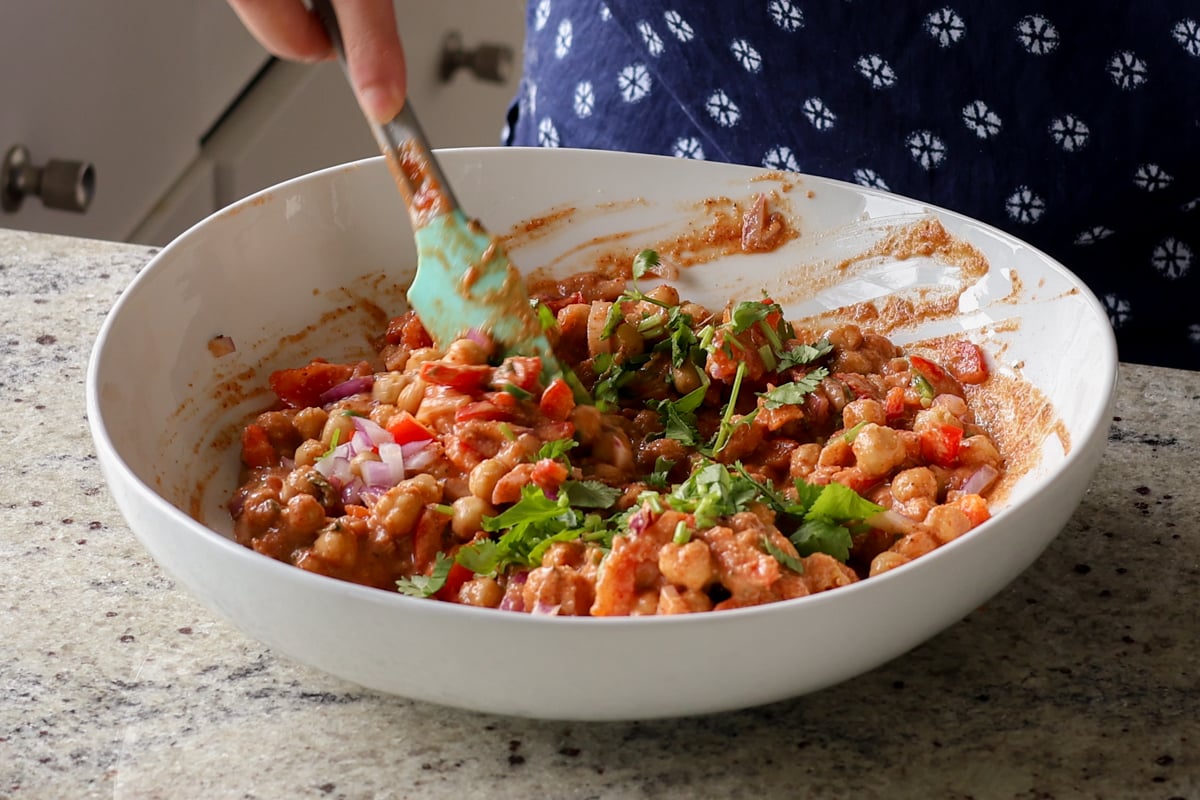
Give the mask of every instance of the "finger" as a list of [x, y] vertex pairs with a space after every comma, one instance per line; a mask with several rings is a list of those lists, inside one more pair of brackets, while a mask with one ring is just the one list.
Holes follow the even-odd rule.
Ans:
[[393, 118], [403, 106], [406, 94], [406, 67], [403, 50], [399, 37], [392, 0], [334, 0], [350, 77], [360, 104], [370, 117], [379, 122], [385, 122]]
[[282, 58], [301, 61], [319, 61], [333, 56], [331, 45], [319, 23], [299, 0], [227, 0], [249, 32], [271, 53]]

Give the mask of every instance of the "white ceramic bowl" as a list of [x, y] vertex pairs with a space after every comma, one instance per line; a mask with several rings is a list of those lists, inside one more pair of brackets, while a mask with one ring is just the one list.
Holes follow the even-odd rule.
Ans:
[[[245, 200], [198, 224], [157, 255], [117, 302], [98, 336], [87, 377], [88, 416], [102, 467], [114, 497], [136, 535], [160, 565], [182, 585], [255, 638], [306, 664], [370, 688], [467, 709], [541, 718], [624, 719], [694, 714], [750, 706], [806, 693], [855, 676], [903, 653], [965, 616], [1024, 570], [1062, 528], [1084, 493], [1103, 449], [1116, 372], [1116, 348], [1103, 309], [1075, 277], [1040, 252], [1000, 232], [958, 216], [852, 185], [727, 165], [587, 151], [480, 149], [443, 152], [442, 164], [464, 207], [496, 233], [515, 232], [523, 221], [542, 218], [512, 237], [509, 252], [516, 264], [580, 272], [603, 255], [665, 244], [681, 233], [695, 239], [706, 198], [744, 199], [771, 190], [802, 234], [777, 252], [712, 259], [682, 271], [682, 295], [720, 308], [730, 297], [753, 298], [765, 287], [795, 318], [884, 295], [957, 294], [952, 314], [891, 333], [901, 343], [958, 330], [982, 343], [998, 376], [1026, 381], [1034, 390], [1012, 392], [1017, 430], [1040, 430], [1018, 480], [991, 520], [967, 535], [899, 569], [832, 592], [755, 608], [670, 618], [547, 618], [419, 600], [325, 578], [266, 558], [232, 542], [225, 504], [237, 480], [236, 427], [267, 403], [265, 376], [274, 369], [362, 353], [382, 322], [371, 306], [397, 314], [415, 255], [403, 208], [380, 158], [304, 175]], [[962, 269], [926, 258], [852, 260], [887, 230], [874, 219], [930, 213], [989, 258], [989, 273], [966, 281]], [[231, 336], [237, 352], [217, 359], [207, 345], [217, 335]]]

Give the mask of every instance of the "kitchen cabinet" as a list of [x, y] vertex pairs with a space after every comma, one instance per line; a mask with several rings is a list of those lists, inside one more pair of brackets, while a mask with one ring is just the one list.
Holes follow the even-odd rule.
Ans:
[[[263, 187], [319, 168], [376, 154], [377, 148], [336, 63], [302, 65], [272, 60], [242, 27], [225, 2], [218, 0], [124, 0], [120, 3], [71, 0], [3, 0], [0, 17], [0, 158], [12, 145], [24, 144], [36, 165], [55, 157], [94, 164], [95, 197], [85, 213], [45, 209], [37, 197], [26, 197], [15, 213], [0, 213], [0, 227], [162, 245], [204, 216]], [[435, 147], [480, 146], [498, 144], [506, 107], [516, 89], [523, 33], [524, 3], [517, 0], [394, 0], [408, 60], [410, 96]], [[482, 80], [463, 68], [444, 81], [439, 73], [444, 45], [454, 35], [464, 48], [496, 44], [511, 53], [510, 67], [498, 81]]]

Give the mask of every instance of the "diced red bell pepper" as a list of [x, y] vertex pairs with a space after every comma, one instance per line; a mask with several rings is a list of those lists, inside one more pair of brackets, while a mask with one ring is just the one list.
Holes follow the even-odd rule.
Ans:
[[566, 465], [553, 459], [543, 458], [536, 462], [531, 473], [531, 481], [549, 495], [554, 495], [569, 476]]
[[959, 340], [954, 342], [948, 357], [947, 368], [960, 382], [971, 385], [977, 385], [986, 381], [989, 376], [989, 372], [984, 355], [980, 347], [972, 342]]
[[964, 393], [961, 385], [951, 374], [938, 364], [921, 356], [911, 355], [909, 361], [913, 369], [929, 383], [936, 395], [949, 394], [963, 397]]
[[271, 466], [277, 462], [277, 455], [264, 428], [257, 424], [251, 423], [244, 428], [241, 435], [241, 458], [246, 467], [257, 468]]
[[322, 405], [320, 399], [325, 392], [350, 378], [354, 371], [354, 365], [346, 364], [334, 364], [319, 360], [315, 360], [305, 367], [276, 371], [269, 376], [269, 386], [284, 404], [292, 408], [304, 408]]
[[960, 427], [952, 425], [938, 425], [922, 430], [920, 437], [921, 456], [926, 462], [945, 467], [952, 467], [957, 465], [959, 461], [963, 431]]
[[[455, 421], [460, 422], [476, 420], [512, 422], [517, 420], [518, 410], [515, 406], [515, 399], [506, 393], [500, 392], [488, 399], [483, 399], [469, 403], [457, 409], [455, 413]], [[511, 404], [507, 401], [500, 399], [504, 397], [509, 398]]]
[[412, 442], [432, 440], [436, 435], [418, 421], [408, 411], [403, 411], [393, 416], [386, 427], [387, 431], [392, 435], [397, 444], [404, 445]]
[[415, 313], [410, 312], [391, 319], [385, 334], [385, 339], [389, 344], [402, 345], [408, 350], [412, 350], [431, 346], [434, 342]]
[[455, 562], [450, 568], [445, 581], [440, 589], [435, 592], [434, 597], [442, 601], [453, 601], [457, 599], [459, 591], [466, 582], [474, 577], [474, 573], [469, 569]]
[[532, 395], [536, 394], [540, 389], [539, 381], [542, 368], [541, 358], [535, 357], [513, 356], [505, 359], [503, 363], [495, 369], [492, 379], [493, 388], [502, 389], [508, 384]]
[[428, 361], [421, 364], [420, 377], [428, 383], [446, 386], [465, 393], [475, 393], [480, 391], [490, 382], [493, 370], [490, 366], [482, 365], [454, 364], [438, 361]]
[[906, 413], [905, 398], [906, 394], [904, 387], [893, 387], [888, 390], [885, 400], [885, 419], [889, 426], [901, 420], [905, 417]]
[[574, 395], [570, 387], [562, 377], [556, 377], [550, 384], [543, 393], [539, 401], [539, 410], [543, 416], [555, 421], [564, 421], [569, 418], [575, 407]]

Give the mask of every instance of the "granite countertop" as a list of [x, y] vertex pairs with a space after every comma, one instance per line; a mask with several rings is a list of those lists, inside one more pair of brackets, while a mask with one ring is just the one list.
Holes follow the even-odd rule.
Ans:
[[141, 247], [0, 230], [0, 289], [4, 304], [0, 358], [0, 502], [0, 798], [624, 798], [759, 797], [950, 798], [1200, 798], [1200, 506], [1200, 373], [1123, 365], [1107, 451], [1087, 497], [1064, 531], [1032, 567], [991, 602], [919, 648], [857, 679], [813, 695], [746, 711], [679, 720], [594, 724], [531, 721], [461, 712], [374, 693], [290, 662], [244, 635], [179, 589], [141, 549], [107, 494], [85, 422], [84, 389], [87, 358], [98, 327], [114, 300], [155, 251]]

